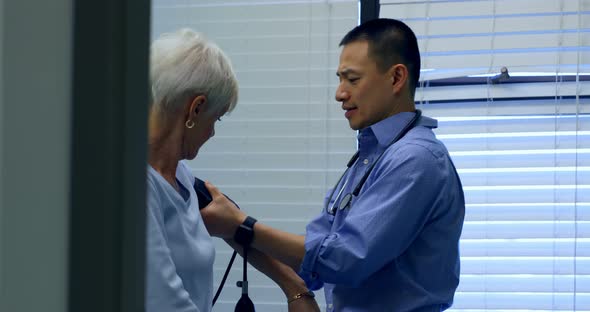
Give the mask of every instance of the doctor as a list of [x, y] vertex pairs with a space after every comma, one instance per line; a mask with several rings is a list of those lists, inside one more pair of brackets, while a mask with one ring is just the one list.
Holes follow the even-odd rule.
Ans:
[[232, 239], [237, 232], [251, 231], [252, 247], [282, 261], [298, 272], [312, 290], [324, 286], [328, 311], [441, 311], [450, 307], [459, 281], [459, 240], [464, 218], [464, 198], [461, 183], [447, 150], [431, 130], [437, 127], [437, 120], [422, 116], [415, 108], [414, 95], [420, 72], [420, 57], [416, 37], [410, 28], [399, 20], [377, 18], [354, 28], [341, 41], [342, 50], [337, 75], [340, 81], [336, 94], [351, 128], [358, 131], [358, 151], [348, 164], [348, 168], [326, 200], [320, 215], [308, 224], [305, 237], [288, 233], [258, 222], [237, 209], [212, 184], [206, 183], [215, 200], [201, 214], [211, 235]]

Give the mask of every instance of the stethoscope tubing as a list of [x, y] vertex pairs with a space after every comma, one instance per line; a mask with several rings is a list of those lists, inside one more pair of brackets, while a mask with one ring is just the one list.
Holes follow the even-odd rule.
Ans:
[[395, 137], [395, 138], [390, 141], [383, 151], [366, 172], [351, 193], [346, 194], [344, 198], [348, 198], [343, 208], [341, 204], [344, 200], [342, 199], [337, 208], [335, 203], [339, 200], [342, 193], [348, 182], [348, 178], [340, 190], [332, 205], [329, 204], [342, 180], [347, 174], [352, 166], [356, 163], [359, 157], [359, 151], [356, 152], [351, 158], [347, 164], [347, 168], [338, 180], [327, 199], [325, 206], [326, 212], [331, 215], [334, 215], [338, 209], [343, 209], [350, 205], [353, 196], [358, 196], [366, 180], [376, 165], [384, 155], [388, 149], [406, 135], [411, 129], [415, 127], [421, 117], [421, 111], [417, 109], [414, 116]]

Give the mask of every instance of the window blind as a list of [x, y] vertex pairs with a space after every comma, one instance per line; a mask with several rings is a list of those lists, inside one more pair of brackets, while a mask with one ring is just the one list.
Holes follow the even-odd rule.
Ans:
[[423, 79], [427, 80], [439, 78], [498, 72], [502, 65], [516, 72], [553, 72], [557, 69], [561, 72], [590, 72], [589, 36], [590, 26], [590, 1], [586, 0], [430, 0], [423, 1], [390, 0], [381, 0], [381, 16], [402, 18], [418, 34], [423, 60]]
[[[339, 52], [338, 41], [358, 23], [358, 1], [277, 1], [237, 1], [153, 0], [152, 34], [155, 39], [159, 34], [183, 27], [190, 27], [205, 34], [222, 48], [232, 60], [240, 86], [239, 102], [234, 112], [217, 123], [215, 136], [200, 151], [196, 159], [189, 163], [195, 175], [203, 179], [209, 179], [250, 214], [268, 224], [290, 232], [304, 234], [306, 223], [321, 212], [324, 194], [336, 181], [356, 146], [355, 132], [350, 129], [339, 104], [334, 100]], [[258, 311], [287, 311], [286, 299], [280, 290], [270, 279], [252, 269], [248, 274], [250, 295]], [[224, 290], [214, 311], [232, 311], [242, 291], [234, 285], [242, 276], [240, 258], [232, 270]], [[220, 240], [216, 240], [215, 287], [221, 278], [231, 254], [230, 249]], [[318, 292], [317, 301], [324, 307], [323, 292]]]
[[[422, 87], [417, 91], [416, 102], [424, 114], [439, 119], [437, 135], [447, 146], [461, 176], [466, 197], [466, 219], [460, 244], [462, 275], [452, 311], [590, 311], [590, 87], [588, 79], [590, 56], [590, 0], [495, 0], [403, 1], [381, 0], [380, 16], [404, 20], [417, 34], [422, 54]], [[526, 76], [530, 82], [541, 76], [551, 75], [555, 81], [511, 83], [510, 79], [503, 83], [463, 84], [435, 84], [442, 79], [475, 75], [496, 75], [504, 65], [512, 76]]]

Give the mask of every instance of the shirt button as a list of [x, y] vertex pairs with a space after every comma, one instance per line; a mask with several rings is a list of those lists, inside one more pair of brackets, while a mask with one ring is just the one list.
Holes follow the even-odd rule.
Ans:
[[331, 310], [333, 309], [333, 304], [328, 304], [328, 309]]
[[367, 165], [369, 163], [369, 159], [364, 159], [363, 162], [363, 164]]

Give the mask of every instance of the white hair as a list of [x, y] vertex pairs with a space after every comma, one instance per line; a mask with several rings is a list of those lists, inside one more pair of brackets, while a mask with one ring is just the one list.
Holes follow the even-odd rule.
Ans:
[[232, 111], [237, 103], [238, 91], [238, 84], [229, 59], [219, 47], [205, 38], [205, 36], [190, 29], [181, 29], [175, 32], [163, 34], [152, 43], [150, 57], [150, 79], [152, 94], [152, 103], [157, 111], [168, 114], [176, 112], [190, 97], [198, 95], [206, 95], [208, 103], [207, 114], [219, 113], [225, 110]]

